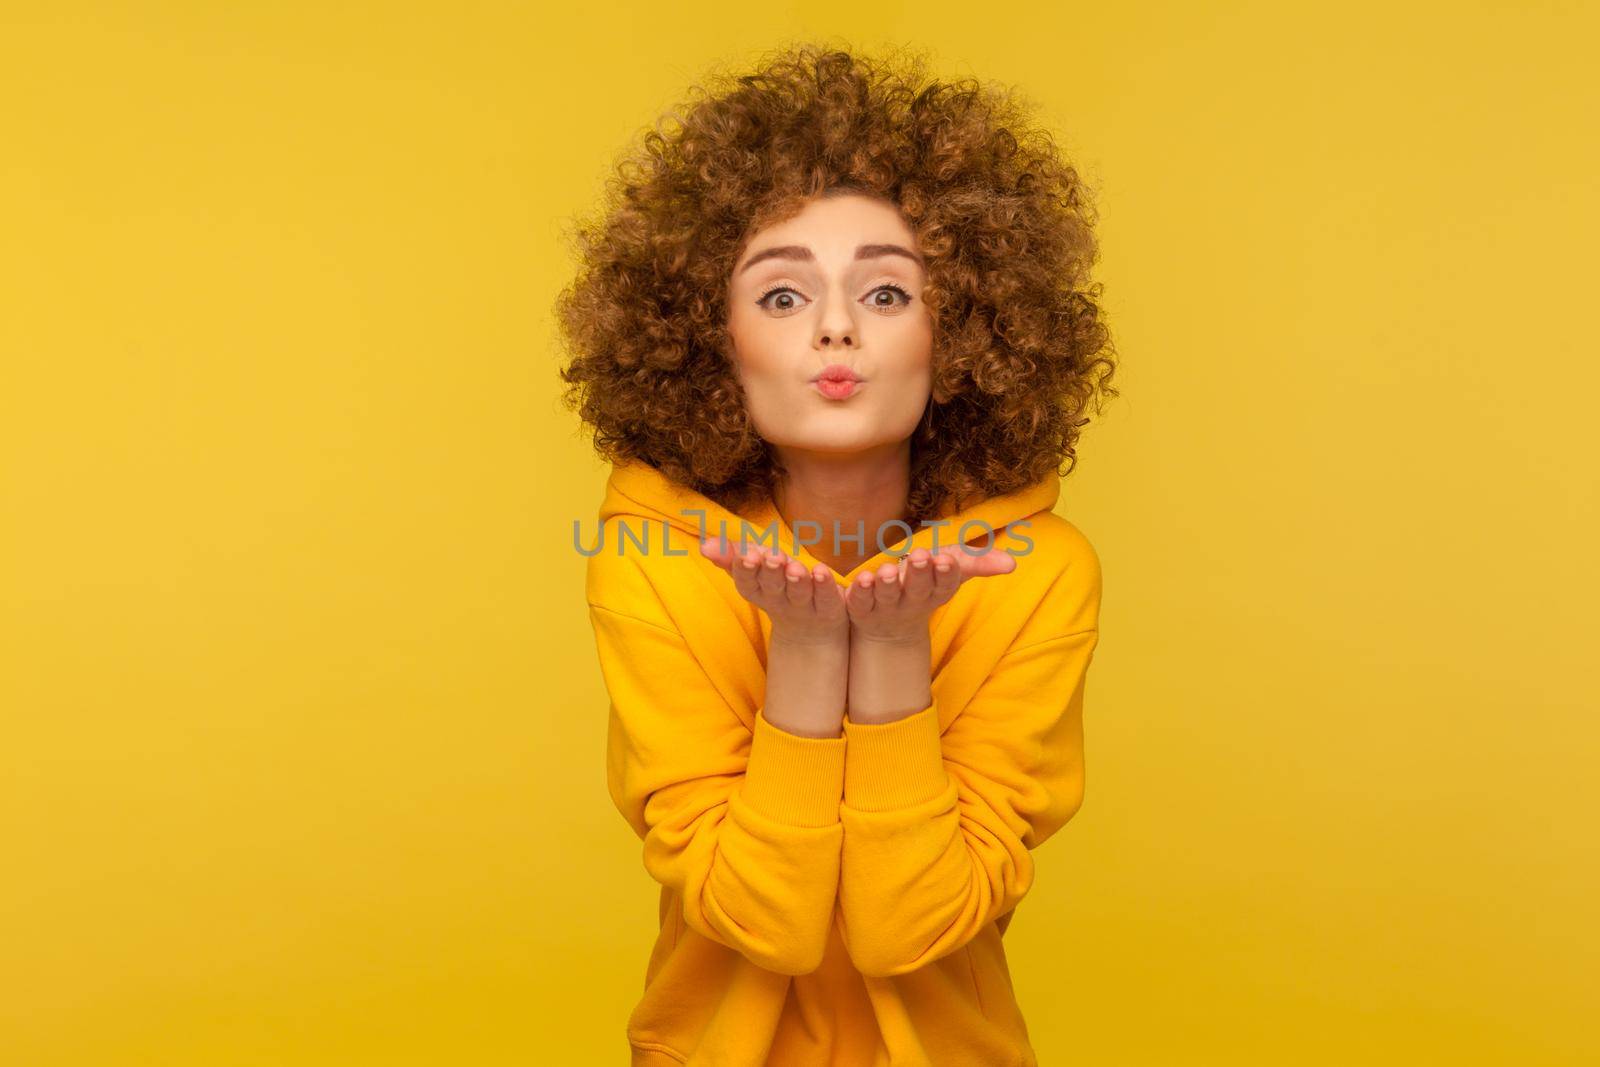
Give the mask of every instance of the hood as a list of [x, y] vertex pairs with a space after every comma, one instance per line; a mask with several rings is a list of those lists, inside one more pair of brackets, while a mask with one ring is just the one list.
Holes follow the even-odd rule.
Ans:
[[[664, 523], [689, 536], [685, 544], [697, 553], [703, 512], [705, 533], [711, 537], [725, 527], [729, 540], [738, 540], [742, 522], [748, 522], [755, 537], [775, 523], [780, 548], [812, 569], [820, 562], [803, 546], [796, 547], [793, 534], [772, 503], [765, 500], [748, 515], [734, 513], [704, 495], [673, 480], [643, 461], [629, 461], [613, 465], [599, 513], [601, 523], [615, 516], [627, 516], [636, 525]], [[1008, 524], [1051, 510], [1059, 499], [1061, 479], [1053, 470], [1038, 482], [1009, 494], [991, 497], [943, 517], [948, 526], [916, 528], [908, 544], [900, 542], [890, 545], [896, 552], [879, 552], [842, 575], [829, 569], [839, 584], [848, 584], [862, 572], [894, 560], [917, 546], [931, 549], [937, 532], [941, 548], [952, 544], [965, 522], [978, 522], [967, 540], [981, 545], [992, 529], [996, 547], [1009, 543], [1002, 530]], [[865, 531], [868, 547], [874, 544], [874, 530]]]

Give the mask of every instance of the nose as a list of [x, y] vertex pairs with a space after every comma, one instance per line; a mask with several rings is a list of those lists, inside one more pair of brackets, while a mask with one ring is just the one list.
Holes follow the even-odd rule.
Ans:
[[828, 308], [819, 319], [814, 341], [814, 348], [831, 351], [840, 348], [853, 348], [855, 344], [854, 337], [855, 331], [846, 300], [837, 298], [828, 300]]

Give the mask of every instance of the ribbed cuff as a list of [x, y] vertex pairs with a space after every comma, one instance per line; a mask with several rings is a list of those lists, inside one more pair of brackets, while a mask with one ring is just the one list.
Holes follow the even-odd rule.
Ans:
[[752, 745], [740, 797], [757, 811], [777, 821], [800, 826], [818, 827], [838, 823], [845, 771], [846, 737], [814, 738], [791, 733], [767, 721], [763, 709], [758, 711], [753, 731]]
[[849, 752], [845, 768], [843, 803], [859, 811], [885, 811], [912, 806], [936, 798], [948, 788], [950, 779], [944, 765], [936, 701], [923, 710], [896, 721], [884, 723], [856, 723], [846, 718], [843, 724]]

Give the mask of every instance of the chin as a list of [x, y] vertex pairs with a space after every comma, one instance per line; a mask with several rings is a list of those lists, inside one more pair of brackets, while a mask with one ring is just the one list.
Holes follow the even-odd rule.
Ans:
[[905, 441], [911, 434], [913, 427], [901, 433], [886, 432], [881, 424], [871, 424], [864, 419], [856, 432], [839, 428], [808, 433], [804, 432], [762, 436], [774, 445], [794, 450], [822, 454], [845, 454], [862, 452]]
[[792, 450], [822, 454], [847, 454], [865, 451], [884, 442], [869, 438], [856, 438], [843, 439], [836, 437], [813, 437], [777, 441], [773, 443]]
[[817, 453], [844, 453], [859, 452], [905, 441], [915, 430], [922, 414], [920, 407], [914, 411], [883, 411], [864, 406], [851, 408], [817, 397], [824, 409], [801, 412], [801, 406], [796, 404], [783, 411], [783, 418], [775, 420], [755, 419], [757, 431], [764, 440], [777, 447]]

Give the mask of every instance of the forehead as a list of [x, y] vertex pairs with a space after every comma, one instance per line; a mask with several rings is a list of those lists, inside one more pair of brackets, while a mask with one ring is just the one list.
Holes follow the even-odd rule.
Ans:
[[852, 253], [856, 243], [875, 241], [894, 241], [915, 246], [914, 235], [896, 205], [880, 198], [852, 193], [836, 196], [815, 198], [807, 202], [798, 213], [760, 229], [749, 241], [750, 248], [777, 243], [809, 243], [822, 256], [827, 248]]

